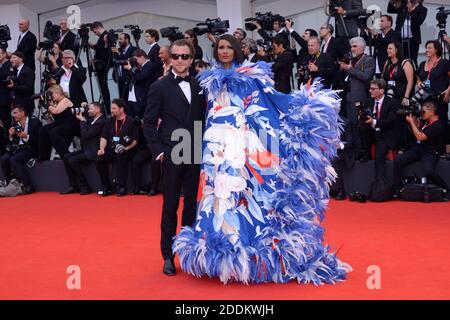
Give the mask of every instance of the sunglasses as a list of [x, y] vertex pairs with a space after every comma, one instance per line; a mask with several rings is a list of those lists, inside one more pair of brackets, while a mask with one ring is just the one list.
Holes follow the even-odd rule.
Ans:
[[192, 58], [193, 57], [189, 54], [172, 54], [170, 55], [171, 59], [176, 60], [177, 60], [181, 57], [182, 60], [188, 60]]

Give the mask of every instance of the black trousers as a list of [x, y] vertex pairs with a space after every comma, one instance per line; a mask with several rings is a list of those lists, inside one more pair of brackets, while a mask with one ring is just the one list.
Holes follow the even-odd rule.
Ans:
[[128, 105], [127, 115], [129, 115], [132, 117], [138, 117], [139, 119], [143, 119], [144, 113], [146, 106], [146, 105], [140, 103], [129, 101], [128, 100], [127, 107]]
[[345, 192], [345, 188], [344, 184], [343, 173], [344, 168], [346, 167], [345, 162], [342, 156], [338, 156], [333, 160], [332, 165], [336, 172], [337, 176], [335, 181], [332, 185], [331, 189], [337, 192]]
[[184, 199], [182, 217], [182, 226], [192, 226], [195, 220], [196, 210], [196, 201], [198, 188], [200, 169], [200, 165], [188, 164], [175, 165], [170, 159], [170, 155], [163, 158], [162, 171], [163, 197], [163, 204], [161, 228], [161, 250], [164, 260], [173, 259], [172, 246], [173, 242], [173, 238], [176, 234], [177, 222], [177, 215], [180, 199], [180, 195], [182, 187], [184, 191]]
[[161, 173], [161, 161], [152, 161], [152, 155], [150, 151], [146, 148], [147, 149], [142, 149], [137, 152], [133, 158], [131, 164], [131, 169], [133, 181], [135, 189], [143, 189], [145, 184], [142, 180], [142, 167], [146, 162], [150, 162], [151, 166], [151, 174], [150, 189], [158, 190], [159, 186], [160, 179]]
[[66, 154], [63, 159], [64, 163], [65, 170], [68, 176], [69, 180], [70, 186], [76, 188], [80, 190], [84, 190], [89, 189], [89, 185], [85, 176], [82, 171], [81, 166], [86, 165], [94, 161], [87, 159], [83, 151], [77, 151], [70, 153]]
[[99, 88], [102, 95], [103, 100], [107, 115], [110, 115], [111, 100], [108, 86], [108, 82], [107, 75], [108, 77], [108, 72], [109, 71], [104, 68], [99, 68], [96, 70], [100, 88]]
[[418, 44], [412, 39], [408, 39], [410, 40], [402, 40], [403, 48], [403, 54], [406, 60], [407, 58], [411, 59], [415, 64], [416, 71], [418, 66], [417, 62], [419, 49], [420, 44]]
[[375, 133], [375, 151], [374, 155], [375, 169], [375, 178], [379, 178], [382, 177], [386, 178], [386, 157], [388, 153], [389, 150], [391, 149], [389, 145], [388, 146], [388, 141], [382, 136], [377, 133]]
[[9, 183], [11, 176], [11, 171], [14, 172], [15, 176], [17, 180], [25, 185], [31, 186], [31, 180], [27, 172], [26, 166], [28, 161], [32, 158], [36, 156], [36, 153], [30, 149], [25, 149], [25, 148], [14, 153], [8, 152], [2, 155], [0, 159], [2, 173], [7, 182]]
[[119, 187], [127, 187], [128, 169], [129, 163], [133, 157], [135, 153], [132, 149], [122, 154], [117, 154], [112, 152], [106, 155], [99, 157], [96, 162], [96, 166], [102, 185], [110, 190], [112, 188], [112, 184], [110, 179], [109, 170], [109, 166], [115, 164], [116, 171], [114, 175], [116, 180], [116, 185]]
[[62, 123], [54, 123], [48, 124], [42, 127], [39, 134], [39, 160], [49, 160], [51, 155], [51, 150], [53, 146], [62, 159], [69, 152], [68, 149], [74, 137], [79, 135], [80, 127], [78, 122], [64, 122]]
[[432, 181], [437, 185], [444, 189], [448, 190], [449, 187], [442, 177], [437, 174], [435, 170], [436, 165], [439, 159], [439, 152], [425, 149], [422, 145], [417, 145], [408, 150], [403, 154], [397, 157], [394, 162], [394, 187], [398, 190], [401, 186], [401, 182], [403, 174], [403, 168], [408, 165], [417, 161], [421, 161], [424, 171], [425, 176]]
[[4, 104], [6, 105], [1, 104], [3, 105], [0, 105], [0, 119], [3, 123], [4, 127], [8, 130], [11, 126], [12, 121], [11, 114], [11, 108], [9, 104]]

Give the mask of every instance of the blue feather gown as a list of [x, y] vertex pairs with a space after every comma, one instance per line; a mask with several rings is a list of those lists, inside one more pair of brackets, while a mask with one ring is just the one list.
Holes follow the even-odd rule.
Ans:
[[259, 62], [225, 69], [219, 65], [200, 75], [201, 84], [208, 97], [208, 109], [203, 140], [203, 155], [196, 221], [192, 227], [184, 227], [175, 238], [173, 251], [179, 255], [182, 270], [197, 277], [205, 276], [218, 277], [224, 283], [235, 281], [244, 283], [285, 282], [295, 279], [300, 283], [334, 283], [344, 280], [351, 267], [337, 258], [324, 243], [324, 230], [321, 226], [329, 196], [329, 185], [336, 176], [329, 161], [335, 156], [340, 130], [338, 113], [340, 102], [335, 92], [321, 89], [321, 85], [317, 82], [290, 95], [274, 91], [270, 64]]

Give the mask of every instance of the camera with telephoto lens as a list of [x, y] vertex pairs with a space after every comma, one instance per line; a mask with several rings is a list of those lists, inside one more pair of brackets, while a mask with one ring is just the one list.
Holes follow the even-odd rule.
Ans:
[[45, 26], [43, 36], [48, 40], [39, 43], [37, 47], [39, 49], [43, 49], [49, 51], [53, 48], [54, 43], [59, 41], [61, 28], [57, 25], [54, 25], [51, 21], [47, 21]]
[[11, 66], [7, 73], [6, 72], [0, 80], [0, 83], [5, 86], [6, 86], [12, 83], [13, 82], [15, 82], [17, 78], [14, 71], [14, 68]]
[[421, 115], [421, 104], [426, 101], [430, 99], [432, 96], [430, 87], [428, 83], [426, 82], [422, 82], [419, 87], [414, 96], [410, 99], [409, 104], [407, 107], [403, 107], [395, 112], [401, 116], [414, 115], [412, 116], [420, 117]]
[[367, 120], [369, 120], [369, 117], [373, 117], [373, 113], [372, 110], [368, 109], [362, 102], [355, 102], [355, 107], [357, 110], [357, 115], [360, 122], [361, 123], [365, 125]]
[[396, 89], [394, 85], [388, 83], [387, 85], [386, 96], [390, 98], [394, 98], [395, 96], [395, 89]]
[[43, 112], [44, 115], [48, 113], [48, 108], [53, 101], [52, 93], [48, 90], [47, 90], [43, 93], [45, 94], [38, 93], [33, 95], [32, 98], [34, 100], [38, 100], [38, 107], [39, 111], [41, 109], [45, 110]]
[[297, 74], [297, 78], [302, 82], [306, 82], [310, 77], [311, 74], [310, 73], [308, 66], [308, 61], [304, 62], [306, 63], [301, 64], [298, 68]]
[[[210, 33], [214, 35], [221, 35], [227, 32], [230, 27], [229, 22], [229, 20], [226, 20], [222, 21], [220, 17], [219, 18], [211, 19], [206, 19], [205, 22], [195, 24], [197, 25], [193, 29], [194, 33], [198, 36], [200, 36], [206, 33]], [[202, 26], [206, 26], [202, 28], [199, 27]]]
[[135, 57], [132, 57], [128, 59], [115, 59], [113, 60], [116, 65], [123, 66], [128, 64], [129, 62], [132, 68], [137, 68], [138, 65], [137, 60]]
[[132, 141], [130, 137], [128, 136], [124, 136], [123, 138], [119, 137], [114, 137], [111, 146], [112, 148], [116, 154], [121, 154], [125, 152], [126, 152], [125, 148], [130, 145]]
[[0, 25], [0, 47], [2, 47], [6, 49], [8, 46], [8, 41], [12, 40], [11, 39], [11, 37], [10, 28], [7, 26], [9, 25]]
[[47, 70], [43, 71], [41, 75], [43, 79], [45, 79], [47, 83], [53, 79], [58, 83], [59, 83], [61, 78], [64, 74], [65, 73], [64, 69], [60, 68], [57, 68], [53, 73]]
[[183, 34], [179, 29], [179, 27], [166, 27], [160, 29], [161, 37], [166, 38], [168, 38], [170, 42], [174, 42], [177, 40], [183, 39]]
[[87, 102], [83, 102], [80, 107], [71, 107], [70, 110], [72, 113], [73, 114], [87, 114], [89, 107], [89, 106]]
[[16, 134], [23, 132], [24, 130], [22, 126], [19, 122], [13, 121], [11, 127], [15, 129]]
[[256, 25], [251, 22], [256, 22], [260, 25], [263, 30], [268, 31], [272, 31], [273, 27], [274, 21], [280, 21], [282, 27], [286, 26], [285, 25], [285, 18], [278, 14], [273, 14], [270, 11], [263, 14], [259, 12], [255, 13], [255, 17], [245, 19], [246, 23], [245, 24], [245, 29], [248, 31], [253, 31], [257, 29]]

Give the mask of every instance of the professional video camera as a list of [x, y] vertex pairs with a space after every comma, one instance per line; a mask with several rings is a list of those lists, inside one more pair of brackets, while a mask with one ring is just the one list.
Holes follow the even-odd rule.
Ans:
[[8, 26], [9, 25], [0, 25], [0, 47], [2, 47], [6, 49], [8, 47], [8, 43], [7, 42], [12, 39], [11, 38], [10, 30]]
[[450, 13], [450, 10], [445, 10], [445, 7], [442, 6], [437, 8], [438, 12], [436, 15], [436, 19], [438, 22], [438, 26], [440, 30], [444, 30], [445, 32], [447, 18]]
[[[200, 36], [206, 33], [210, 33], [214, 35], [221, 35], [227, 32], [230, 27], [229, 22], [230, 21], [226, 20], [222, 21], [221, 18], [209, 19], [209, 18], [204, 21], [206, 22], [198, 23], [195, 25], [198, 26], [193, 28], [194, 33], [198, 36]], [[199, 28], [199, 26], [207, 26], [203, 28]]]
[[344, 0], [328, 0], [328, 8], [327, 15], [334, 17], [337, 16], [337, 11], [336, 9], [343, 6], [343, 4]]
[[78, 35], [81, 40], [87, 42], [89, 39], [89, 34], [90, 30], [92, 27], [92, 23], [88, 23], [86, 24], [81, 24], [78, 30]]
[[117, 46], [118, 37], [120, 33], [123, 33], [123, 29], [110, 29], [108, 32], [108, 46], [111, 48], [113, 48]]
[[39, 49], [43, 49], [49, 51], [53, 48], [54, 43], [58, 41], [60, 37], [60, 26], [56, 25], [54, 25], [51, 21], [47, 21], [45, 25], [43, 36], [48, 40], [39, 43], [37, 47]]
[[138, 43], [141, 37], [141, 35], [144, 31], [137, 25], [126, 25], [123, 27], [130, 30], [133, 37], [136, 42], [137, 43]]
[[272, 31], [273, 27], [274, 21], [281, 21], [282, 26], [284, 26], [285, 22], [285, 18], [278, 14], [272, 14], [272, 12], [267, 12], [263, 14], [260, 13], [260, 12], [256, 12], [255, 17], [249, 18], [244, 19], [248, 23], [245, 23], [245, 29], [248, 31], [253, 31], [256, 29], [256, 25], [251, 22], [258, 22], [261, 26], [263, 30], [268, 31]]
[[166, 38], [168, 38], [170, 42], [173, 42], [180, 39], [183, 39], [183, 34], [179, 29], [179, 27], [175, 27], [174, 26], [170, 27], [167, 27], [160, 29], [161, 37]]
[[360, 123], [365, 125], [365, 122], [370, 118], [368, 117], [373, 117], [373, 111], [368, 108], [361, 102], [355, 102], [355, 107], [357, 111], [357, 115], [360, 122]]
[[422, 82], [419, 87], [414, 96], [410, 99], [409, 104], [408, 106], [400, 108], [396, 113], [401, 116], [412, 115], [417, 116], [417, 117], [421, 116], [421, 105], [426, 101], [432, 98], [431, 90], [429, 84], [426, 82]]

